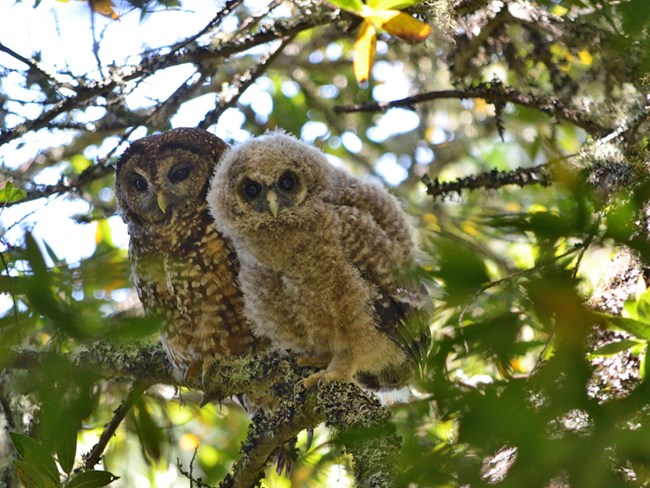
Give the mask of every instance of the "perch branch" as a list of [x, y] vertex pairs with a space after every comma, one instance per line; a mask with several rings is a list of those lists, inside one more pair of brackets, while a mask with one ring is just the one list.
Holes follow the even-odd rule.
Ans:
[[590, 134], [599, 138], [612, 130], [592, 119], [589, 115], [569, 106], [557, 97], [548, 95], [536, 95], [529, 93], [523, 93], [512, 87], [504, 86], [499, 83], [490, 82], [480, 84], [474, 87], [427, 92], [388, 102], [365, 103], [334, 107], [335, 113], [370, 112], [383, 112], [389, 109], [401, 107], [410, 108], [419, 103], [441, 99], [454, 98], [458, 99], [481, 98], [492, 104], [508, 102], [535, 109], [547, 114], [571, 123], [583, 129]]
[[[323, 422], [335, 429], [339, 443], [353, 456], [355, 477], [360, 488], [379, 488], [395, 486], [395, 467], [400, 444], [399, 438], [388, 421], [390, 413], [376, 398], [349, 383], [331, 382], [309, 390], [303, 390], [288, 399], [284, 399], [271, 417], [261, 419], [252, 426], [242, 447], [241, 454], [232, 471], [220, 484], [220, 488], [242, 487], [247, 488], [255, 486], [263, 474], [264, 467], [274, 450], [305, 429], [314, 427]], [[363, 442], [354, 439], [364, 438]]]
[[[359, 487], [389, 487], [395, 484], [394, 466], [400, 443], [399, 438], [388, 421], [391, 413], [382, 406], [377, 399], [352, 384], [333, 382], [308, 390], [293, 391], [296, 382], [305, 375], [306, 370], [298, 367], [292, 357], [275, 351], [270, 351], [262, 354], [223, 359], [215, 363], [203, 381], [197, 378], [189, 381], [187, 387], [204, 389], [207, 398], [221, 400], [238, 394], [268, 390], [280, 400], [278, 408], [268, 418], [256, 417], [242, 448], [241, 455], [230, 474], [221, 482], [221, 487], [252, 487], [258, 482], [271, 455], [276, 449], [301, 431], [324, 422], [335, 430], [338, 442], [353, 456], [355, 476]], [[157, 346], [129, 347], [98, 343], [81, 352], [64, 355], [75, 365], [96, 371], [99, 375], [107, 378], [126, 377], [140, 382], [118, 409], [102, 436], [107, 442], [127, 411], [138, 390], [155, 383], [178, 384], [162, 348]], [[35, 350], [14, 351], [2, 364], [2, 369], [34, 369], [44, 361], [46, 354]], [[95, 446], [84, 462], [88, 465], [94, 465], [106, 446]]]

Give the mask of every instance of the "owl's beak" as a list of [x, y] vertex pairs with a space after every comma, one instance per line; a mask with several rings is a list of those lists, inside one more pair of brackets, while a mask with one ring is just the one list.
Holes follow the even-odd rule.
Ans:
[[279, 210], [277, 196], [274, 190], [270, 189], [269, 189], [267, 193], [267, 198], [268, 206], [269, 210], [275, 218], [277, 218]]
[[166, 213], [166, 209], [168, 204], [163, 192], [160, 192], [156, 193], [157, 202], [159, 207], [163, 213], [164, 214]]

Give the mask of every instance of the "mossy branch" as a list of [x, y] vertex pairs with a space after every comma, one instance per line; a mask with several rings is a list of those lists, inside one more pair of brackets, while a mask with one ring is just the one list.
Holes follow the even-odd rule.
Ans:
[[[275, 450], [304, 430], [325, 422], [335, 433], [336, 442], [353, 456], [354, 472], [359, 487], [387, 487], [395, 485], [395, 460], [398, 455], [400, 440], [389, 421], [391, 413], [374, 397], [352, 384], [336, 382], [324, 384], [309, 390], [295, 384], [313, 370], [297, 366], [292, 356], [274, 351], [256, 355], [222, 359], [214, 364], [206, 378], [181, 381], [175, 377], [164, 353], [159, 346], [118, 346], [99, 342], [83, 351], [63, 355], [74, 365], [90, 370], [107, 379], [127, 378], [144, 387], [157, 383], [173, 384], [203, 390], [207, 399], [218, 401], [237, 395], [265, 391], [279, 399], [279, 405], [269, 417], [259, 415], [254, 418], [238, 459], [231, 472], [220, 484], [221, 488], [234, 487], [242, 488], [256, 486], [264, 474], [264, 470]], [[33, 369], [43, 363], [49, 353], [35, 350], [15, 350], [2, 365], [2, 369]], [[94, 461], [102, 452], [93, 454]]]

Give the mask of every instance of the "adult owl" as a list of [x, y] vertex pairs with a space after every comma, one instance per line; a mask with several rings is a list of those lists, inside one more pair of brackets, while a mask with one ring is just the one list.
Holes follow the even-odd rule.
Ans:
[[241, 264], [239, 277], [245, 300], [245, 311], [257, 335], [270, 339], [276, 347], [290, 349], [300, 355], [305, 363], [321, 364], [324, 368], [302, 381], [307, 388], [321, 381], [379, 379], [379, 383], [393, 380], [394, 374], [405, 369], [414, 332], [406, 323], [410, 314], [423, 306], [425, 299], [421, 286], [409, 277], [418, 253], [409, 220], [396, 199], [381, 186], [361, 181], [329, 163], [322, 152], [282, 132], [275, 132], [247, 141], [228, 152], [215, 172], [207, 199], [218, 226], [234, 242]]
[[129, 254], [138, 295], [147, 313], [160, 315], [165, 325], [162, 341], [171, 362], [180, 377], [204, 374], [215, 359], [225, 356], [253, 353], [264, 347], [264, 342], [253, 335], [243, 315], [243, 298], [237, 282], [238, 262], [231, 243], [223, 238], [210, 215], [205, 199], [211, 176], [228, 146], [219, 138], [204, 130], [192, 128], [179, 128], [134, 141], [120, 158], [116, 167], [115, 193], [123, 219], [127, 224], [130, 237]]

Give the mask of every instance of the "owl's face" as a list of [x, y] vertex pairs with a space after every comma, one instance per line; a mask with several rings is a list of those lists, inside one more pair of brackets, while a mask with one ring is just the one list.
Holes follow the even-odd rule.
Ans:
[[320, 151], [282, 133], [272, 133], [248, 141], [236, 147], [227, 154], [217, 170], [207, 199], [218, 225], [232, 236], [240, 231], [244, 234], [285, 225], [300, 225], [311, 208], [321, 199], [326, 191], [327, 176], [332, 169], [325, 157]]
[[227, 146], [222, 140], [208, 132], [200, 129], [181, 128], [171, 130], [161, 134], [147, 137], [133, 142], [117, 163], [116, 172], [116, 195], [125, 221], [141, 225], [159, 225], [171, 222], [190, 215], [204, 201], [211, 175]]

